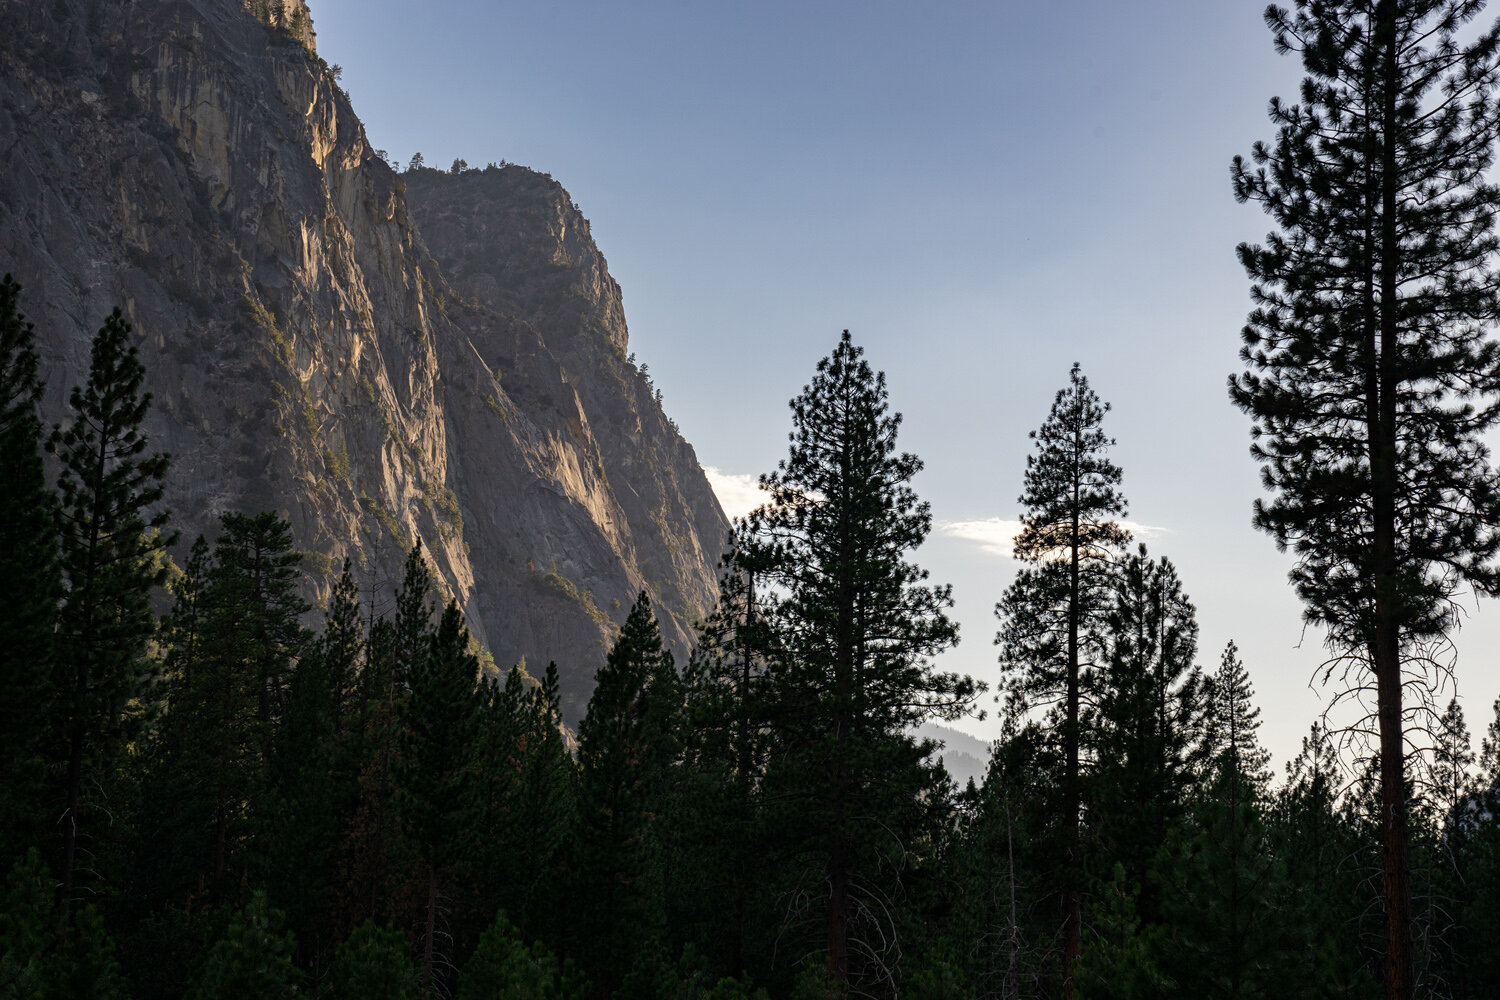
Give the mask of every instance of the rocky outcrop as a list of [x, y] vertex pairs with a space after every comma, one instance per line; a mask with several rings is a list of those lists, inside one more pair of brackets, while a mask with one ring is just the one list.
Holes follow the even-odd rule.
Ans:
[[398, 176], [373, 152], [345, 94], [314, 50], [311, 21], [300, 1], [243, 4], [240, 0], [19, 0], [0, 0], [0, 266], [23, 282], [25, 307], [43, 335], [48, 418], [63, 419], [66, 389], [86, 371], [90, 335], [116, 303], [136, 323], [155, 401], [147, 430], [174, 458], [168, 501], [185, 538], [209, 532], [223, 510], [278, 509], [290, 519], [322, 595], [345, 557], [376, 602], [389, 592], [411, 543], [422, 541], [446, 596], [456, 599], [499, 663], [559, 661], [570, 718], [578, 716], [606, 644], [639, 589], [651, 592], [670, 642], [684, 652], [693, 620], [713, 601], [716, 559], [728, 527], [694, 457], [629, 359], [621, 296], [571, 199], [551, 178], [513, 166], [451, 175], [421, 170]]

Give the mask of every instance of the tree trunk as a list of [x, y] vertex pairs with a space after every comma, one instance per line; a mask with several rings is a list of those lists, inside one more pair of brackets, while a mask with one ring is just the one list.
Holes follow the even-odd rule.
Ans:
[[1386, 915], [1386, 1000], [1410, 1000], [1413, 992], [1414, 970], [1410, 922], [1410, 893], [1407, 852], [1404, 728], [1395, 543], [1397, 481], [1395, 363], [1399, 349], [1398, 274], [1401, 250], [1396, 223], [1398, 206], [1397, 91], [1399, 84], [1395, 0], [1383, 0], [1377, 10], [1377, 44], [1382, 46], [1382, 86], [1380, 116], [1382, 120], [1379, 343], [1376, 357], [1378, 385], [1367, 405], [1373, 405], [1370, 442], [1375, 600], [1375, 632], [1372, 651], [1377, 684], [1380, 755], [1383, 848], [1383, 881]]
[[1068, 811], [1066, 819], [1066, 866], [1063, 893], [1064, 918], [1063, 993], [1066, 1000], [1072, 1000], [1081, 949], [1081, 796], [1079, 784], [1080, 654], [1079, 644], [1081, 587], [1079, 501], [1080, 485], [1075, 465], [1073, 510], [1069, 573], [1065, 747], [1066, 758], [1064, 788], [1065, 806]]
[[429, 864], [428, 902], [421, 975], [421, 981], [428, 990], [432, 992], [434, 945], [438, 896], [438, 883], [436, 865]]
[[[68, 912], [74, 892], [77, 837], [77, 816], [81, 798], [81, 770], [83, 746], [82, 725], [76, 725], [71, 737], [66, 791], [67, 799], [67, 810], [65, 815], [64, 842], [58, 933], [60, 939], [66, 937]], [[80, 689], [86, 684], [80, 679]]]
[[849, 877], [848, 867], [843, 856], [842, 845], [838, 845], [830, 862], [830, 882], [827, 922], [828, 971], [831, 983], [841, 996], [847, 992], [849, 969], [847, 937], [847, 912]]

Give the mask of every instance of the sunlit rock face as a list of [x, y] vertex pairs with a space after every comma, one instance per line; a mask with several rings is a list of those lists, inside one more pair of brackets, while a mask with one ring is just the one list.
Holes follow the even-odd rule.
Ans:
[[670, 643], [684, 655], [692, 622], [709, 608], [728, 525], [689, 446], [666, 417], [628, 355], [620, 293], [569, 195], [548, 177], [515, 166], [455, 174], [426, 170], [397, 174], [374, 153], [348, 99], [314, 50], [311, 18], [299, 0], [284, 5], [226, 0], [0, 0], [0, 269], [14, 273], [43, 343], [47, 420], [64, 420], [67, 389], [86, 374], [90, 336], [115, 304], [135, 323], [154, 401], [148, 427], [154, 445], [173, 454], [168, 501], [185, 543], [229, 510], [280, 510], [309, 555], [313, 598], [324, 596], [346, 557], [377, 611], [386, 610], [408, 548], [419, 540], [435, 571], [441, 599], [456, 599], [499, 664], [559, 662], [569, 718], [579, 717], [607, 643], [640, 589], [651, 593]]

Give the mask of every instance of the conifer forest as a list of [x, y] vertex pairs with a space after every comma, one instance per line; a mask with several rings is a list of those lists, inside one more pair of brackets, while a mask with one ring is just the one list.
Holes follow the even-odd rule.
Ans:
[[[1467, 666], [1452, 651], [1464, 599], [1500, 595], [1500, 478], [1489, 450], [1500, 419], [1500, 188], [1493, 181], [1500, 122], [1500, 28], [1478, 0], [1296, 0], [1264, 14], [1276, 50], [1302, 66], [1296, 99], [1270, 102], [1268, 139], [1248, 136], [1223, 197], [1263, 210], [1269, 234], [1237, 248], [1252, 301], [1224, 404], [1247, 416], [1263, 492], [1243, 499], [1265, 544], [1284, 551], [1305, 621], [1327, 645], [1316, 688], [1328, 703], [1283, 769], [1261, 743], [1254, 664], [1235, 645], [1202, 650], [1192, 580], [1134, 535], [1107, 401], [1090, 385], [1088, 357], [1060, 372], [1051, 409], [1003, 433], [1029, 437], [1014, 550], [1019, 569], [993, 610], [998, 686], [941, 667], [958, 636], [953, 593], [917, 561], [934, 524], [883, 371], [845, 330], [791, 401], [786, 457], [759, 477], [762, 502], [724, 538], [716, 604], [696, 624], [689, 655], [674, 656], [650, 592], [617, 614], [583, 712], [569, 713], [562, 663], [497, 663], [418, 541], [397, 585], [386, 589], [298, 544], [284, 510], [224, 510], [206, 534], [188, 538], [164, 498], [181, 470], [145, 429], [154, 407], [137, 327], [120, 308], [101, 318], [84, 370], [66, 386], [44, 385], [42, 304], [7, 273], [0, 296], [0, 1000], [828, 1000], [860, 997], [914, 1000], [1493, 1000], [1500, 997], [1500, 704], [1469, 720], [1456, 696]], [[999, 716], [984, 778], [959, 785], [919, 726]], [[43, 419], [47, 390], [66, 392], [67, 420]]]

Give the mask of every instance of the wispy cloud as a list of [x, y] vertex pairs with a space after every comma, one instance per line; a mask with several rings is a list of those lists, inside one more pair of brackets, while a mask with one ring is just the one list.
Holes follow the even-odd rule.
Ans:
[[703, 470], [726, 515], [732, 519], [743, 517], [765, 500], [765, 495], [758, 487], [758, 476], [747, 474], [724, 473], [716, 467], [705, 466]]
[[[939, 534], [974, 543], [981, 552], [1005, 558], [1014, 558], [1013, 548], [1014, 540], [1021, 530], [1021, 524], [1019, 520], [994, 517], [978, 520], [937, 523], [936, 527]], [[1136, 540], [1148, 541], [1170, 532], [1165, 528], [1125, 521], [1121, 524], [1128, 529]]]
[[1018, 520], [995, 518], [955, 522], [940, 522], [936, 528], [940, 534], [975, 543], [982, 552], [1006, 558], [1013, 558], [1013, 543], [1022, 526]]

